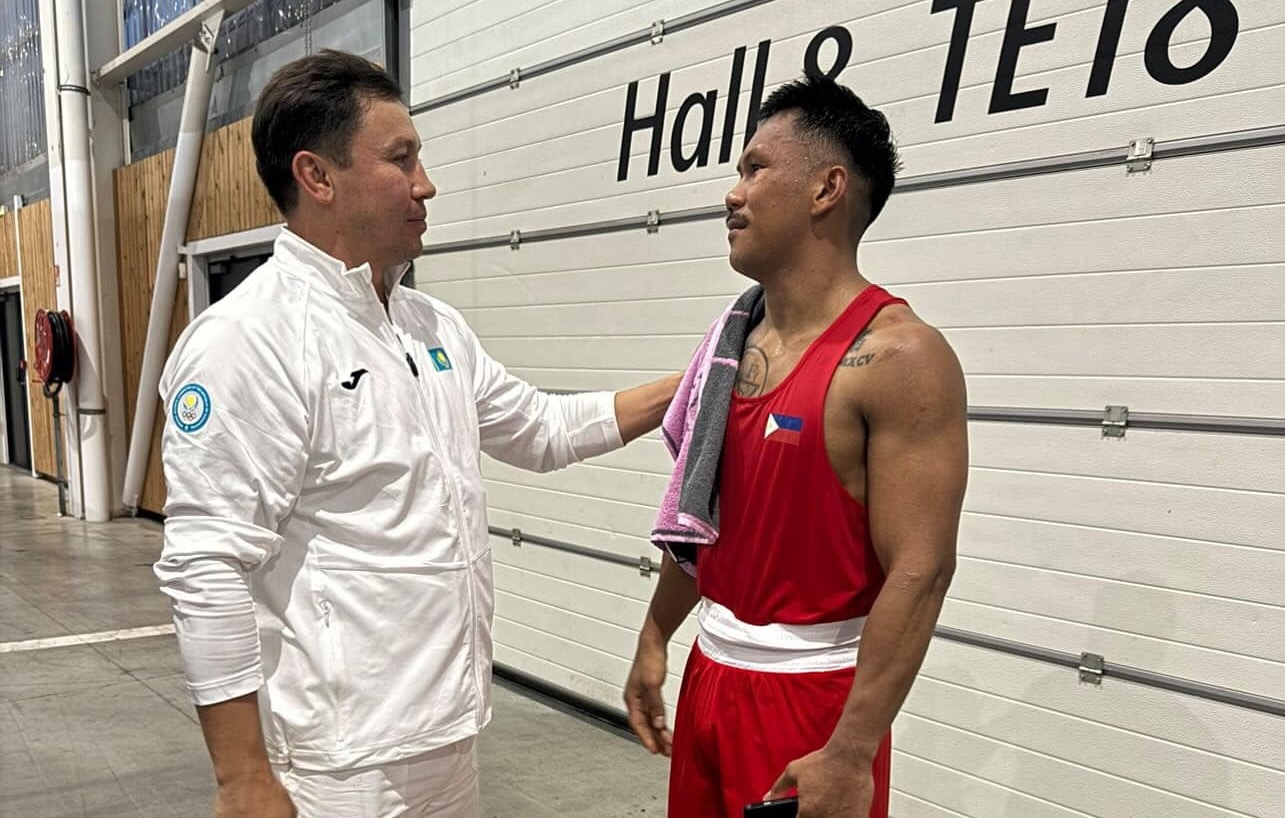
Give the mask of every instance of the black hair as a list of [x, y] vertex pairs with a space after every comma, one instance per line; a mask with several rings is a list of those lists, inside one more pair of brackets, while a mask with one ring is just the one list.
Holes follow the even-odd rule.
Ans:
[[796, 112], [796, 128], [803, 137], [817, 140], [839, 151], [851, 169], [861, 174], [869, 185], [869, 224], [877, 218], [893, 189], [901, 163], [888, 121], [879, 110], [869, 107], [851, 89], [821, 75], [809, 74], [803, 79], [789, 82], [775, 90], [760, 109], [760, 122], [779, 114]]
[[401, 87], [383, 68], [359, 56], [331, 49], [326, 49], [286, 64], [274, 74], [259, 97], [252, 125], [252, 141], [259, 175], [267, 191], [283, 214], [288, 215], [297, 203], [298, 192], [292, 168], [295, 155], [302, 150], [315, 152], [345, 167], [350, 160], [352, 142], [368, 106], [373, 101], [401, 101]]

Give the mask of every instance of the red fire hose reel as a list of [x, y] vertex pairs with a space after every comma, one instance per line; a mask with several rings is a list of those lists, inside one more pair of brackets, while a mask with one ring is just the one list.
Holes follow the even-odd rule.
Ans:
[[41, 379], [46, 397], [51, 397], [61, 389], [62, 384], [69, 382], [74, 375], [76, 359], [74, 333], [71, 318], [66, 311], [47, 311], [42, 309], [37, 312], [35, 323], [36, 358], [35, 364], [37, 373]]

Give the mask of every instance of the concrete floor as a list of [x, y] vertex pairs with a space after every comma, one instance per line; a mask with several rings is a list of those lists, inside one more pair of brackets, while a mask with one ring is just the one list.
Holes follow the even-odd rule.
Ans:
[[[170, 624], [168, 603], [158, 590], [150, 568], [161, 547], [160, 525], [146, 520], [120, 520], [97, 526], [57, 518], [55, 487], [0, 465], [0, 816], [16, 818], [211, 816], [213, 787], [208, 759], [182, 679], [174, 636], [166, 633], [85, 644], [72, 638], [51, 646], [15, 643]], [[494, 722], [479, 742], [483, 815], [489, 818], [597, 818], [664, 814], [666, 761], [649, 756], [636, 742], [615, 731], [554, 708], [513, 688], [496, 686]]]

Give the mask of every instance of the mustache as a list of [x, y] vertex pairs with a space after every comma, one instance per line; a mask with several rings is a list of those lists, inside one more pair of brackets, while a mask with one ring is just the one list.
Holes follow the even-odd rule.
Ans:
[[725, 223], [729, 229], [738, 229], [746, 227], [747, 224], [743, 217], [735, 212], [729, 210], [725, 218]]

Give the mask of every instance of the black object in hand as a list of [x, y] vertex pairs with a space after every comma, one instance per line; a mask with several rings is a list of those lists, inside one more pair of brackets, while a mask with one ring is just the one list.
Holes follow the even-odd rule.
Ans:
[[796, 818], [798, 814], [798, 797], [788, 797], [753, 803], [745, 806], [743, 813], [744, 818]]

